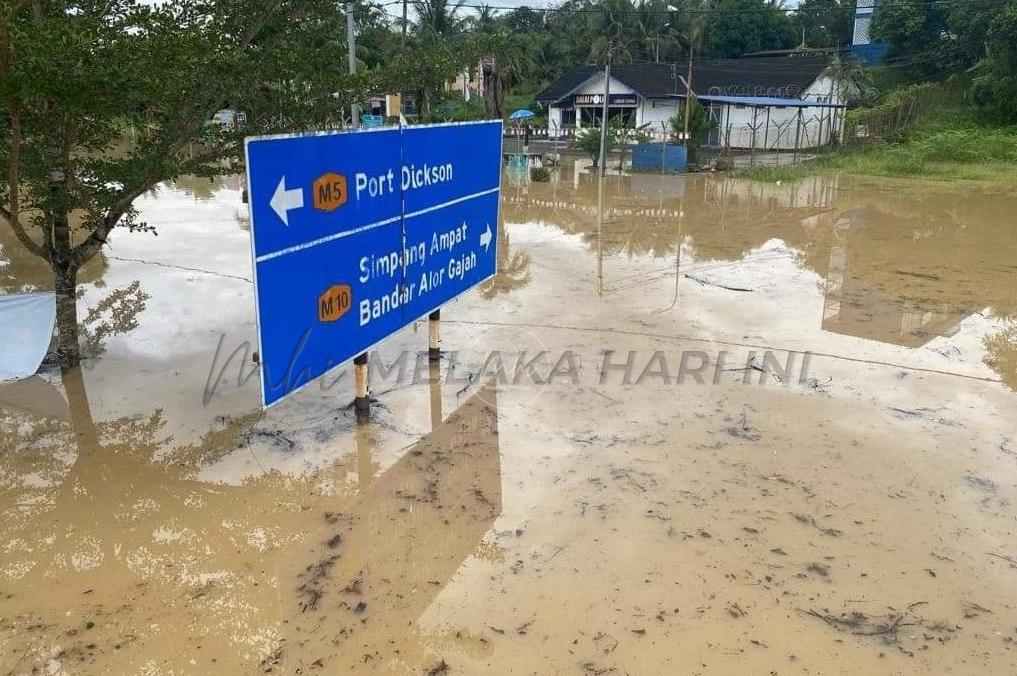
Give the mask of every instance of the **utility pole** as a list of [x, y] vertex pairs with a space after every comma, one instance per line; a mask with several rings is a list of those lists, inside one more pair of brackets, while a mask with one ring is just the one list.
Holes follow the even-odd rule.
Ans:
[[[349, 72], [351, 75], [356, 74], [356, 56], [355, 33], [353, 10], [352, 2], [348, 7], [346, 16], [349, 65]], [[354, 129], [359, 128], [359, 104], [355, 101], [351, 103], [351, 124]]]
[[401, 53], [405, 52], [405, 47], [407, 32], [407, 14], [408, 0], [403, 0], [402, 5], [402, 15], [401, 38]]
[[690, 112], [693, 94], [692, 87], [693, 67], [694, 43], [690, 39], [690, 45], [688, 71], [686, 83], [686, 99], [684, 119], [684, 139], [686, 150], [689, 148], [689, 132]]
[[610, 68], [612, 47], [609, 43], [604, 74], [605, 78], [602, 111], [600, 147], [598, 164], [600, 176], [605, 176], [606, 152], [607, 132], [609, 109], [610, 81]]

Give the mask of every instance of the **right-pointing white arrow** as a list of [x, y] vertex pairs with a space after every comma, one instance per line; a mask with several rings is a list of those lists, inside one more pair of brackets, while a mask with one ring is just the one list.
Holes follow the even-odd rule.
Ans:
[[303, 193], [300, 187], [287, 190], [285, 186], [285, 175], [283, 175], [280, 180], [269, 204], [286, 226], [288, 226], [288, 212], [293, 209], [302, 208], [304, 205]]
[[485, 231], [481, 233], [480, 238], [480, 245], [485, 248], [486, 252], [489, 248], [490, 244], [492, 240], [492, 232], [490, 229], [489, 224], [485, 224]]

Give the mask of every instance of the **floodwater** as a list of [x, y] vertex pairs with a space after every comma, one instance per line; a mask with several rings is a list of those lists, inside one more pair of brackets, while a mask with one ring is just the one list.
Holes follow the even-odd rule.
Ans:
[[[585, 167], [566, 166], [546, 185], [512, 172], [504, 177], [498, 277], [442, 310], [445, 360], [426, 365], [427, 326], [408, 328], [379, 347], [372, 422], [356, 425], [348, 369], [262, 414], [250, 351], [254, 333], [249, 234], [238, 181], [181, 180], [139, 200], [140, 215], [161, 234], [117, 233], [106, 255], [82, 273], [87, 367], [64, 377], [50, 364], [33, 380], [0, 388], [0, 673], [100, 674], [998, 674], [1017, 672], [1017, 197], [962, 187], [823, 176], [792, 185], [766, 185], [719, 176], [609, 175], [600, 185]], [[0, 282], [7, 291], [46, 287], [46, 269], [17, 250], [11, 232], [1, 229]]]

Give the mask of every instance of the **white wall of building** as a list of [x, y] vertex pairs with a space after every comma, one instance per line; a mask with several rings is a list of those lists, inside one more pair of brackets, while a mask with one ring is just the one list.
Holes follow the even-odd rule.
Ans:
[[666, 126], [671, 118], [679, 111], [679, 99], [655, 99], [647, 100], [643, 99], [637, 110], [636, 123], [637, 128], [648, 124], [650, 131], [658, 132], [662, 131], [662, 123]]
[[753, 148], [775, 150], [793, 150], [797, 148], [815, 148], [830, 143], [832, 134], [837, 139], [843, 120], [842, 111], [832, 108], [815, 106], [801, 107], [778, 107], [756, 108], [725, 103], [721, 108], [718, 128], [715, 133], [720, 145], [738, 149]]
[[[578, 94], [583, 94], [602, 95], [604, 91], [604, 76], [601, 71], [595, 74], [573, 93]], [[631, 94], [635, 92], [629, 87], [612, 76], [609, 89], [611, 94]]]
[[548, 110], [548, 131], [550, 135], [555, 135], [561, 132], [561, 124], [562, 112], [561, 108], [552, 106]]
[[[711, 134], [711, 140], [738, 150], [754, 147], [758, 149], [783, 150], [818, 148], [841, 136], [843, 125], [843, 109], [816, 106], [755, 108], [724, 103], [714, 105], [719, 116], [717, 129]], [[680, 110], [680, 99], [645, 99], [640, 97], [635, 120], [636, 127], [648, 126], [649, 131], [660, 132], [669, 119]], [[802, 93], [801, 100], [827, 103], [842, 104], [848, 93], [845, 86], [840, 86], [825, 72]], [[573, 93], [578, 94], [603, 94], [604, 80], [602, 73], [597, 73]], [[561, 109], [551, 106], [549, 110], [549, 133], [561, 130]], [[612, 77], [610, 87], [611, 94], [635, 94], [634, 90]], [[581, 116], [577, 110], [576, 127], [581, 129]]]

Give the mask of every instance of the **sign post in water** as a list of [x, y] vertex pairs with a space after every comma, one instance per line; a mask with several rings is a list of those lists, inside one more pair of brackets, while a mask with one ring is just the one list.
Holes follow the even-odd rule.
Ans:
[[264, 406], [270, 406], [418, 319], [436, 312], [441, 306], [495, 274], [501, 158], [501, 121], [250, 138], [245, 142]]

